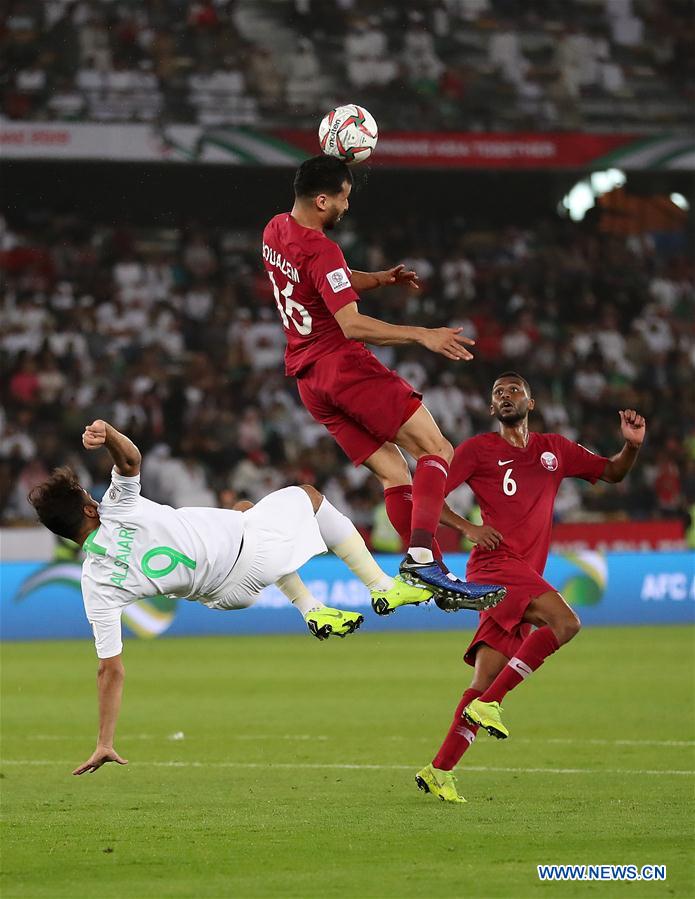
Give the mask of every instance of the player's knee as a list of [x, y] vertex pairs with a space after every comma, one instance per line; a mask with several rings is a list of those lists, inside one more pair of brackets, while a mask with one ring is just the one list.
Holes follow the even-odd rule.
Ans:
[[567, 614], [558, 622], [552, 628], [561, 646], [573, 639], [579, 632], [581, 628], [581, 622], [577, 615], [570, 609]]
[[444, 438], [442, 438], [442, 445], [440, 451], [436, 454], [443, 458], [448, 464], [452, 461], [454, 453], [454, 449], [452, 444]]
[[235, 511], [244, 512], [248, 510], [254, 506], [254, 503], [248, 500], [241, 500], [233, 505], [232, 509]]
[[317, 512], [323, 500], [323, 494], [314, 487], [308, 484], [300, 485], [300, 489], [304, 490], [310, 498], [314, 512]]
[[422, 455], [435, 455], [443, 459], [449, 464], [453, 458], [454, 450], [452, 444], [442, 435], [440, 434], [423, 446], [423, 451]]
[[569, 639], [573, 638], [578, 634], [582, 626], [580, 618], [573, 611], [571, 617], [568, 623], [568, 633], [570, 634]]

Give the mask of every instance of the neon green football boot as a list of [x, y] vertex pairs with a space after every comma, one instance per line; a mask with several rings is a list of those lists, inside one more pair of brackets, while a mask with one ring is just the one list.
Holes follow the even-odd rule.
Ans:
[[456, 803], [465, 803], [466, 799], [458, 794], [455, 783], [456, 780], [452, 772], [438, 769], [429, 764], [415, 775], [415, 781], [419, 789], [437, 796], [441, 801]]
[[400, 607], [407, 605], [418, 605], [431, 599], [434, 594], [432, 590], [419, 586], [407, 584], [400, 575], [395, 577], [392, 587], [388, 590], [371, 590], [371, 604], [375, 613], [382, 616], [390, 614]]
[[470, 722], [481, 727], [491, 735], [499, 739], [506, 739], [509, 735], [509, 731], [503, 723], [501, 719], [501, 711], [503, 711], [499, 703], [495, 701], [489, 702], [484, 702], [479, 699], [475, 699], [464, 709], [464, 716]]
[[335, 636], [343, 638], [358, 629], [364, 620], [364, 616], [356, 612], [351, 612], [325, 607], [320, 607], [305, 614], [305, 620], [309, 630], [317, 639], [324, 640], [331, 636]]

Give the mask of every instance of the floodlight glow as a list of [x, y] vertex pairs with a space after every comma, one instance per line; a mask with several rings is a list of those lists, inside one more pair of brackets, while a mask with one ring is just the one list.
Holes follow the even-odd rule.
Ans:
[[595, 205], [595, 197], [591, 188], [587, 182], [582, 181], [577, 183], [563, 199], [563, 205], [567, 210], [572, 221], [582, 221], [587, 211]]
[[600, 196], [615, 188], [624, 186], [626, 179], [625, 173], [618, 169], [610, 169], [605, 171], [593, 173], [590, 178], [591, 186], [596, 196]]
[[581, 221], [589, 209], [593, 208], [596, 198], [616, 188], [622, 187], [626, 182], [626, 174], [621, 170], [613, 168], [608, 170], [592, 173], [588, 178], [577, 183], [562, 200], [562, 206], [567, 212], [573, 221]]

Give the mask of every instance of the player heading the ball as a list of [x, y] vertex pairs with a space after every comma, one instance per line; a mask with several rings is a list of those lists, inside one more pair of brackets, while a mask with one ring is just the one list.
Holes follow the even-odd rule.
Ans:
[[[358, 311], [359, 292], [398, 283], [418, 290], [418, 275], [400, 264], [388, 270], [368, 273], [349, 269], [340, 247], [326, 235], [348, 211], [353, 179], [349, 167], [337, 158], [321, 155], [303, 161], [294, 178], [295, 201], [291, 212], [274, 216], [263, 231], [262, 255], [287, 340], [285, 373], [296, 378], [301, 400], [314, 419], [324, 425], [355, 465], [366, 465], [382, 482], [388, 517], [408, 549], [399, 571], [408, 582], [425, 584], [435, 590], [435, 601], [443, 608], [485, 608], [501, 601], [505, 589], [497, 584], [466, 583], [446, 570], [434, 536], [440, 518], [453, 448], [422, 403], [422, 395], [396, 373], [386, 368], [364, 345], [394, 345], [417, 344], [456, 363], [473, 359], [468, 347], [474, 344], [459, 328], [429, 328], [388, 324]], [[418, 459], [413, 479], [399, 447]]]

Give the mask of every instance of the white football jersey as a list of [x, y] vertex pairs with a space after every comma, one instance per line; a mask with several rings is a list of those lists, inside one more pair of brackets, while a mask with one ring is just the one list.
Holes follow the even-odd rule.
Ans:
[[216, 590], [228, 577], [239, 555], [243, 533], [242, 512], [209, 508], [174, 508], [153, 502], [140, 495], [140, 476], [128, 477], [118, 474], [114, 466], [110, 486], [99, 506], [100, 526], [88, 536], [83, 546], [86, 556], [82, 571], [81, 583], [86, 615], [93, 629], [98, 657], [107, 659], [122, 652], [121, 614], [124, 607], [141, 598], [163, 595], [202, 600]]

